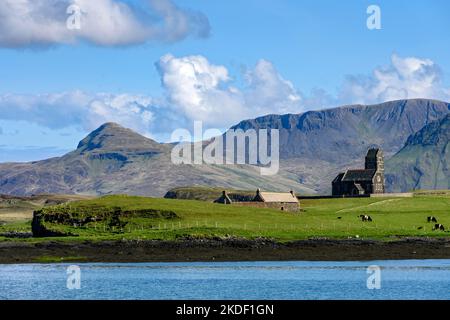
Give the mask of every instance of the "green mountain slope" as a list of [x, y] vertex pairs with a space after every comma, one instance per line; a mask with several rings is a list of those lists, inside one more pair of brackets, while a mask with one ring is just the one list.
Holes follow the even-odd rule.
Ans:
[[387, 162], [386, 169], [389, 173], [387, 177], [388, 183], [393, 191], [401, 191], [425, 189], [450, 189], [450, 173], [449, 169], [450, 163], [450, 115], [446, 115], [443, 119], [431, 123], [409, 137], [404, 147], [393, 157]]

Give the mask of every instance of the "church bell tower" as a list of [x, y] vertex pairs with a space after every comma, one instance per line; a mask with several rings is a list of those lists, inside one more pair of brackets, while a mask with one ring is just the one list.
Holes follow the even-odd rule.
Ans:
[[384, 156], [382, 150], [377, 148], [372, 148], [371, 150], [370, 148], [365, 158], [365, 169], [372, 169], [384, 174]]

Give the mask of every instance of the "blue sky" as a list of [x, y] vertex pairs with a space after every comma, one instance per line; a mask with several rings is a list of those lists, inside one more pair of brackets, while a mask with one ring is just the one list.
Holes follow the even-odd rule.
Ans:
[[[450, 5], [449, 1], [370, 1], [224, 0], [156, 0], [169, 8], [160, 19], [164, 25], [167, 16], [189, 20], [189, 27], [166, 23], [158, 36], [153, 36], [153, 25], [140, 21], [152, 31], [138, 39], [123, 39], [133, 32], [132, 23], [124, 25], [124, 35], [108, 34], [108, 25], [88, 25], [79, 35], [66, 42], [58, 28], [39, 31], [39, 21], [30, 19], [29, 28], [33, 28], [33, 36], [12, 32], [15, 20], [0, 24], [0, 161], [28, 161], [58, 155], [74, 148], [79, 140], [103, 121], [117, 121], [146, 135], [162, 141], [168, 140], [173, 129], [190, 125], [195, 120], [203, 120], [206, 127], [224, 129], [241, 119], [271, 113], [298, 112], [350, 103], [374, 103], [389, 99], [419, 97], [445, 99], [450, 96], [450, 20], [448, 16]], [[368, 30], [366, 8], [374, 3], [381, 8], [381, 30]], [[67, 14], [34, 5], [30, 0], [30, 6], [57, 21]], [[151, 12], [146, 0], [125, 2], [135, 11]], [[201, 72], [194, 79], [179, 72], [193, 66]], [[106, 6], [119, 0], [102, 0]], [[67, 0], [50, 0], [54, 2], [71, 3]], [[88, 27], [98, 33], [94, 37]], [[86, 6], [86, 11], [98, 9]]]

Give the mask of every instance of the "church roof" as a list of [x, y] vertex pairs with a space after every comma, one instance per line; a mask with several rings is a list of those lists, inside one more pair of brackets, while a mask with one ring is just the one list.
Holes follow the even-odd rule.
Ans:
[[372, 181], [373, 178], [376, 172], [376, 170], [372, 169], [364, 169], [360, 170], [347, 170], [344, 175], [342, 179], [342, 181]]
[[343, 171], [341, 174], [340, 172], [332, 182], [334, 183], [341, 182], [343, 177], [345, 174]]

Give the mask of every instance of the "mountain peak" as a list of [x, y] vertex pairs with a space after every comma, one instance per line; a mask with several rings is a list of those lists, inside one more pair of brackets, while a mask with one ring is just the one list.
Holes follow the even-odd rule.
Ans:
[[124, 153], [140, 151], [147, 152], [157, 152], [162, 151], [163, 145], [151, 139], [145, 137], [131, 130], [113, 122], [109, 122], [103, 124], [80, 141], [76, 150], [82, 153], [89, 152], [100, 153], [117, 152]]
[[126, 128], [115, 122], [107, 122], [103, 124], [97, 129], [105, 130], [103, 129], [110, 128], [121, 128], [126, 129]]

